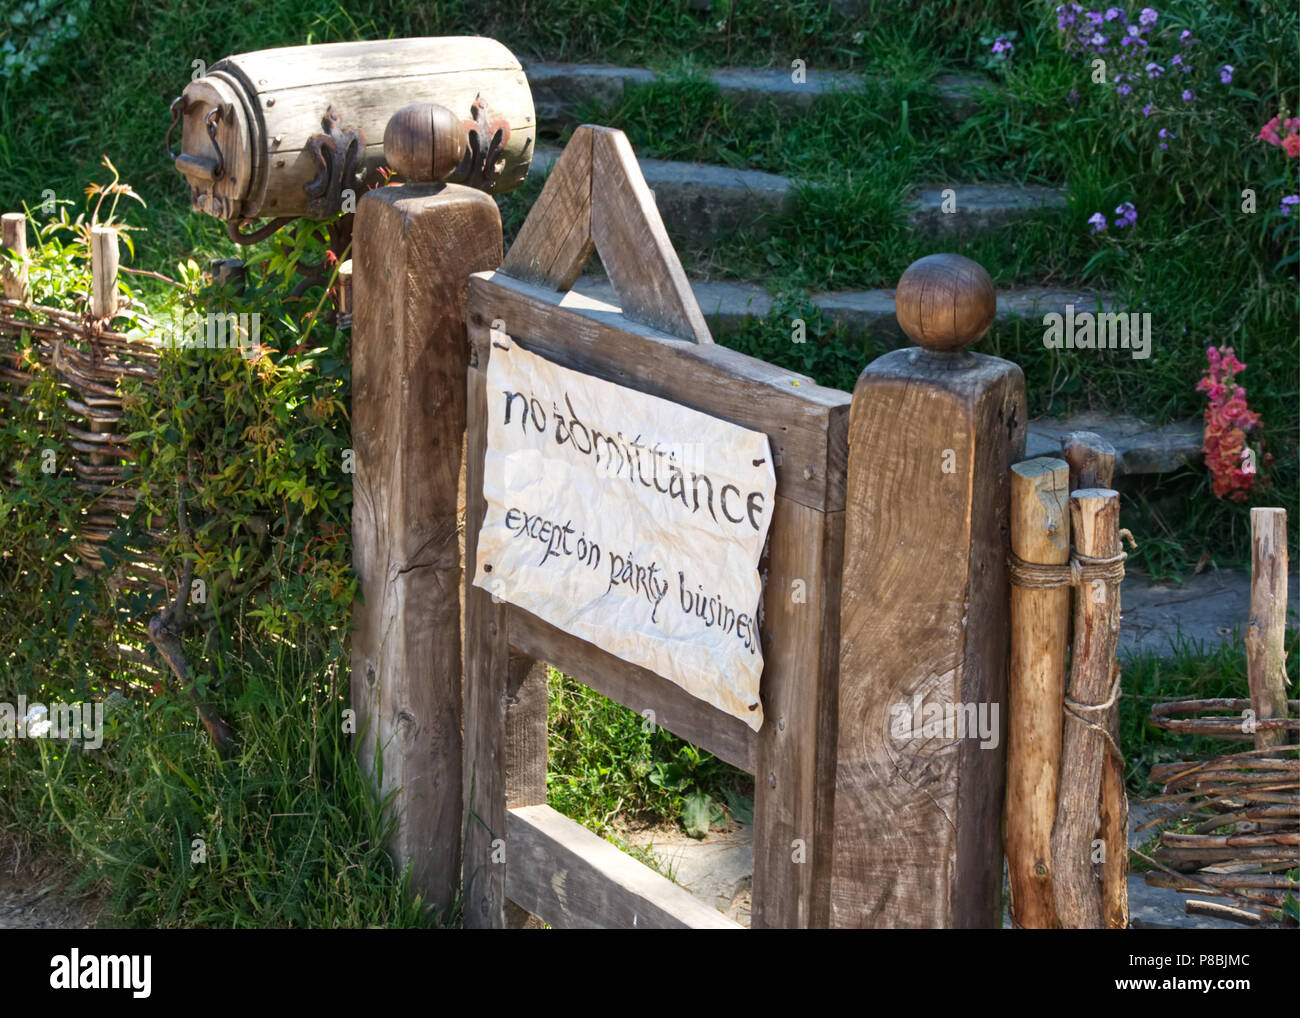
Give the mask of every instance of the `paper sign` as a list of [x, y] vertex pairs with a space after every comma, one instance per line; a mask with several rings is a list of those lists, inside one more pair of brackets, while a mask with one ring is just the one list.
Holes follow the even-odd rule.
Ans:
[[767, 436], [668, 401], [568, 369], [523, 349], [503, 333], [493, 331], [487, 373], [487, 439], [483, 491], [487, 509], [478, 541], [473, 584], [624, 660], [645, 667], [757, 730], [763, 721], [758, 689], [763, 663], [757, 616], [761, 593], [758, 565], [770, 524], [776, 480]]

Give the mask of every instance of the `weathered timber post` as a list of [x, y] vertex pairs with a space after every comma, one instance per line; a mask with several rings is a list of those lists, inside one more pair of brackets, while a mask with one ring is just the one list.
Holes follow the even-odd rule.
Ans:
[[[1074, 597], [1073, 641], [1070, 676], [1067, 685], [1057, 812], [1052, 838], [1053, 889], [1058, 919], [1063, 928], [1102, 928], [1105, 923], [1101, 886], [1094, 872], [1094, 837], [1100, 826], [1103, 764], [1109, 750], [1105, 714], [1118, 692], [1115, 662], [1120, 618], [1120, 567], [1118, 577], [1085, 579]], [[1070, 501], [1075, 555], [1082, 560], [1112, 562], [1120, 558], [1119, 493], [1107, 488], [1084, 488], [1072, 492]], [[1117, 850], [1127, 854], [1126, 840], [1120, 846], [1102, 845], [1107, 855]]]
[[[1056, 811], [1070, 613], [1070, 586], [1064, 582], [1052, 587], [1012, 586], [1010, 597], [1011, 622], [1010, 663], [1007, 707], [1006, 850], [1013, 922], [1020, 928], [1057, 928], [1051, 862], [1051, 838]], [[1066, 566], [1070, 557], [1069, 470], [1065, 460], [1041, 457], [1014, 464], [1010, 479], [1010, 538], [1012, 553], [1027, 564]]]
[[[1102, 919], [1108, 929], [1126, 929], [1129, 924], [1127, 885], [1128, 871], [1128, 825], [1129, 807], [1124, 781], [1124, 761], [1120, 751], [1119, 705], [1117, 700], [1105, 713], [1105, 725], [1110, 737], [1103, 763], [1101, 784], [1099, 837], [1105, 853], [1102, 865]], [[1114, 445], [1094, 432], [1079, 431], [1070, 433], [1063, 441], [1063, 453], [1070, 469], [1070, 492], [1090, 488], [1111, 488], [1116, 457]], [[1115, 681], [1119, 680], [1119, 667], [1115, 661]]]
[[[1287, 600], [1288, 555], [1286, 531], [1286, 510], [1281, 508], [1256, 507], [1251, 509], [1252, 555], [1250, 616], [1245, 636], [1251, 705], [1258, 720], [1288, 717], [1286, 658], [1284, 646]], [[1255, 748], [1287, 745], [1288, 733], [1280, 728], [1272, 730], [1256, 729]]]
[[865, 368], [855, 388], [850, 418], [831, 910], [832, 925], [870, 927], [997, 927], [1002, 870], [1001, 824], [1009, 593], [1007, 576], [1009, 467], [1024, 457], [1025, 395], [1022, 371], [1014, 363], [964, 350], [982, 336], [994, 320], [995, 292], [989, 276], [978, 264], [957, 255], [933, 255], [909, 266], [896, 292], [896, 314], [903, 329], [920, 347], [888, 353]]
[[245, 262], [241, 259], [235, 258], [214, 258], [209, 260], [208, 267], [209, 273], [214, 283], [220, 287], [231, 286], [237, 293], [243, 293], [247, 283], [247, 270]]
[[[353, 432], [355, 449], [354, 560], [362, 595], [353, 608], [352, 690], [362, 766], [382, 777], [381, 796], [397, 790], [392, 806], [399, 819], [389, 847], [398, 864], [412, 863], [414, 888], [437, 910], [449, 909], [459, 883], [462, 807], [462, 707], [460, 490], [469, 352], [465, 315], [468, 274], [498, 267], [502, 257], [502, 229], [497, 205], [486, 193], [462, 185], [425, 182], [385, 187], [367, 193], [358, 204], [354, 231]], [[389, 158], [404, 179], [428, 180], [419, 167]], [[460, 139], [423, 138], [427, 145], [465, 143]]]
[[29, 297], [27, 263], [26, 218], [23, 213], [5, 213], [0, 219], [0, 246], [6, 249], [19, 259], [18, 265], [14, 265], [7, 260], [0, 261], [0, 278], [3, 284], [3, 294], [5, 298], [22, 301]]
[[113, 227], [91, 227], [92, 282], [91, 301], [91, 314], [97, 319], [110, 319], [116, 314], [119, 302], [117, 288], [119, 261], [118, 234]]

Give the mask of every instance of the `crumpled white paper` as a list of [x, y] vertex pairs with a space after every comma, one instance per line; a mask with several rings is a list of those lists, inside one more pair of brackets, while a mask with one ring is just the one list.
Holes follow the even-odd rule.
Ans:
[[503, 333], [493, 332], [487, 375], [487, 446], [484, 469], [485, 515], [478, 542], [473, 584], [624, 660], [651, 670], [758, 731], [763, 721], [758, 689], [763, 663], [757, 618], [761, 589], [758, 565], [774, 508], [775, 474], [767, 436], [662, 399], [565, 368], [523, 349]]

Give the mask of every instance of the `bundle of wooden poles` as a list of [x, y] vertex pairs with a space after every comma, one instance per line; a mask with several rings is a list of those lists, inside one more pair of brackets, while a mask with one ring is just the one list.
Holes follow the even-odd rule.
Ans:
[[[1118, 737], [1119, 672], [1116, 659], [1120, 616], [1120, 584], [1123, 574], [1118, 493], [1111, 488], [1115, 458], [1113, 447], [1094, 433], [1075, 432], [1063, 441], [1064, 458], [1038, 457], [1012, 466], [1010, 487], [1011, 603], [1012, 620], [1006, 806], [1006, 850], [1013, 922], [1020, 928], [1126, 928], [1128, 924], [1127, 878], [1128, 807]], [[1067, 682], [1067, 651], [1073, 641]]]
[[1187, 913], [1221, 917], [1247, 925], [1296, 925], [1296, 915], [1286, 913], [1287, 897], [1300, 895], [1300, 882], [1288, 873], [1300, 869], [1300, 748], [1295, 745], [1300, 726], [1300, 701], [1287, 699], [1284, 643], [1287, 601], [1288, 558], [1285, 510], [1278, 508], [1252, 508], [1252, 566], [1250, 615], [1245, 636], [1250, 698], [1175, 701], [1153, 705], [1149, 722], [1167, 730], [1255, 744], [1253, 749], [1217, 757], [1160, 764], [1152, 767], [1151, 780], [1162, 786], [1161, 794], [1147, 801], [1165, 808], [1142, 829], [1174, 822], [1191, 829], [1181, 833], [1162, 831], [1153, 857], [1142, 856], [1154, 867], [1145, 877], [1147, 883], [1205, 897], [1228, 899], [1226, 903], [1188, 900]]

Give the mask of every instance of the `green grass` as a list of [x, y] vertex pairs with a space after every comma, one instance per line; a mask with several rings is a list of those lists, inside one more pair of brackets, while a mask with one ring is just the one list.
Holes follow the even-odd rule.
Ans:
[[[406, 874], [397, 873], [382, 846], [389, 828], [351, 749], [342, 712], [347, 707], [345, 653], [340, 643], [309, 650], [236, 638], [205, 660], [212, 673], [226, 675], [220, 686], [203, 680], [203, 689], [240, 736], [237, 756], [222, 762], [195, 724], [192, 703], [172, 688], [151, 699], [111, 698], [103, 748], [93, 751], [37, 738], [0, 742], [0, 774], [7, 792], [0, 800], [0, 830], [5, 840], [67, 858], [81, 869], [76, 887], [97, 887], [107, 895], [111, 925], [173, 927], [407, 927], [452, 922], [456, 917], [433, 915], [410, 891]], [[63, 694], [48, 683], [40, 694], [51, 701]]]
[[578, 822], [619, 843], [630, 825], [657, 825], [680, 818], [689, 798], [702, 796], [714, 823], [728, 817], [752, 820], [753, 777], [694, 747], [654, 724], [653, 719], [620, 705], [552, 669], [548, 669], [548, 804]]

